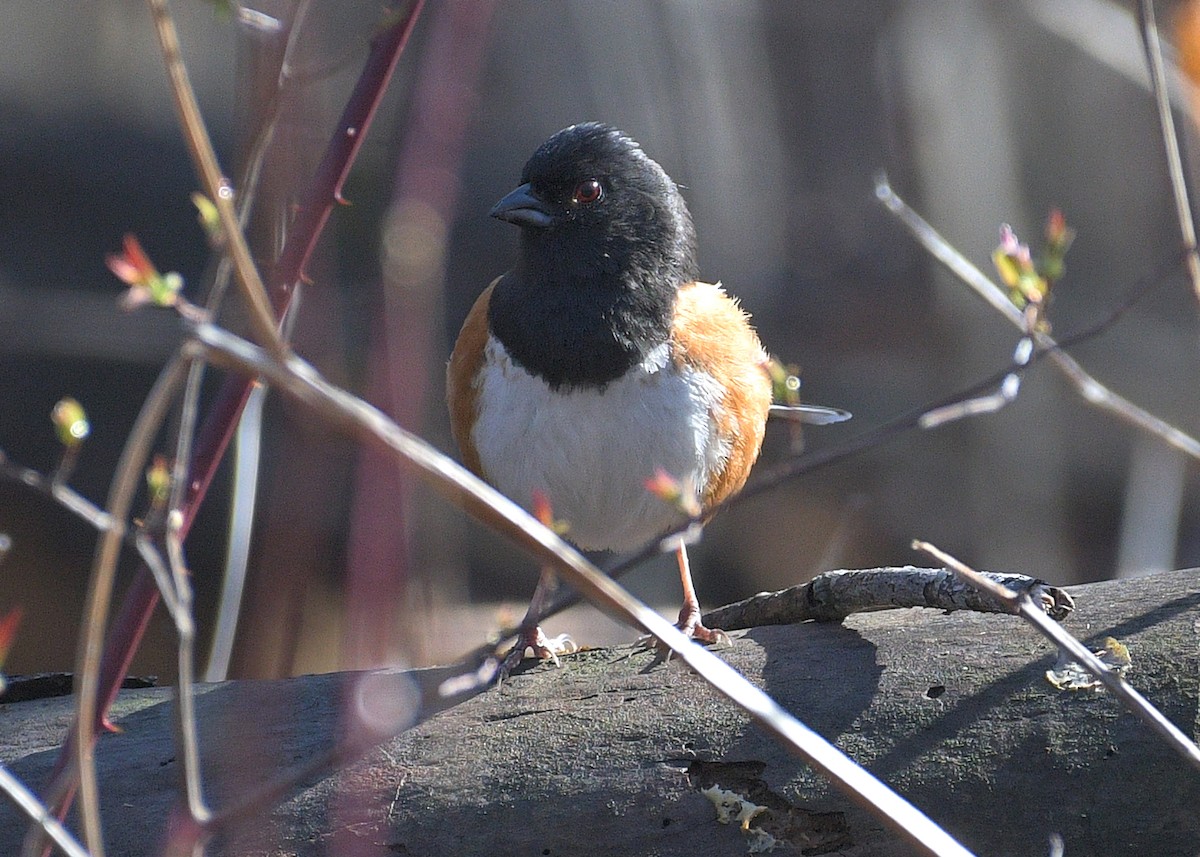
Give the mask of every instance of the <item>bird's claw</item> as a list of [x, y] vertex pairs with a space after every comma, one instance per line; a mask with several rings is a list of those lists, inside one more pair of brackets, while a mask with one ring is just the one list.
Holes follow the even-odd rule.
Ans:
[[732, 645], [732, 640], [726, 632], [717, 628], [709, 629], [701, 623], [701, 614], [697, 604], [684, 604], [680, 612], [675, 626], [688, 637], [705, 645]]
[[549, 660], [557, 667], [562, 666], [558, 655], [567, 655], [578, 651], [578, 647], [570, 637], [565, 633], [549, 639], [538, 625], [522, 630], [515, 644], [504, 657], [499, 670], [499, 681], [507, 678], [516, 667], [525, 659], [527, 651], [531, 651], [533, 658], [543, 661]]
[[[686, 607], [681, 611], [675, 627], [692, 640], [704, 645], [717, 645], [721, 646], [732, 645], [732, 638], [723, 630], [714, 628], [710, 629], [702, 624], [699, 610], [692, 611]], [[640, 646], [657, 648], [664, 658], [670, 658], [670, 649], [654, 636], [646, 635], [637, 640]]]
[[704, 626], [697, 620], [696, 624], [690, 628], [684, 627], [679, 629], [692, 639], [703, 644], [725, 646], [732, 645], [732, 638], [724, 630], [716, 628], [711, 629]]

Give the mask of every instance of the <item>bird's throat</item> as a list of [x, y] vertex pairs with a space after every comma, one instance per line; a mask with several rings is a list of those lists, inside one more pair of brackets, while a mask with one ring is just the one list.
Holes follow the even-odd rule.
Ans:
[[654, 288], [599, 276], [572, 282], [546, 281], [518, 269], [498, 281], [489, 304], [489, 327], [511, 357], [531, 374], [541, 378], [553, 388], [602, 388], [643, 361], [648, 353], [668, 340], [676, 292], [675, 286]]

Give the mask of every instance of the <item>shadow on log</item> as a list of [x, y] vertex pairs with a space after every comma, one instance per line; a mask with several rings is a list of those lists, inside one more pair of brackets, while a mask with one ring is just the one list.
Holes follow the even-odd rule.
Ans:
[[[540, 665], [399, 735], [340, 772], [310, 782], [281, 805], [213, 842], [206, 853], [234, 855], [734, 855], [774, 846], [774, 853], [907, 854], [880, 822], [863, 814], [758, 731], [745, 715], [676, 663], [659, 664], [645, 649], [588, 650], [564, 659], [561, 669]], [[741, 631], [720, 654], [802, 720], [884, 779], [979, 855], [1045, 855], [1053, 832], [1063, 836], [1068, 857], [1196, 853], [1200, 843], [1200, 778], [1147, 728], [1104, 693], [1056, 691], [1043, 676], [1057, 658], [1049, 643], [1015, 617], [912, 609], [852, 616], [841, 623], [770, 626]], [[416, 707], [415, 695], [446, 673], [341, 674], [203, 686], [198, 702], [208, 801], [218, 811], [236, 801], [240, 791], [329, 748], [343, 710], [393, 720]], [[1095, 647], [1109, 634], [1129, 645], [1133, 663], [1127, 678], [1190, 736], [1197, 732], [1199, 570], [1071, 588], [1078, 605], [1065, 627]], [[167, 690], [124, 691], [112, 715], [124, 732], [102, 737], [97, 752], [108, 852], [128, 856], [158, 854], [178, 777]], [[50, 699], [0, 707], [0, 759], [35, 788], [46, 777], [69, 716], [70, 699]], [[0, 853], [17, 854], [24, 825], [10, 805], [0, 806]]]

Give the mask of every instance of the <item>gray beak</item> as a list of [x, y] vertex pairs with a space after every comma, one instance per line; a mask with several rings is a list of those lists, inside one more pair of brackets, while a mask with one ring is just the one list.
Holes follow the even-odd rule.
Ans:
[[547, 204], [533, 193], [529, 184], [525, 182], [500, 200], [490, 211], [490, 216], [526, 228], [544, 229], [550, 226], [553, 221], [553, 212]]

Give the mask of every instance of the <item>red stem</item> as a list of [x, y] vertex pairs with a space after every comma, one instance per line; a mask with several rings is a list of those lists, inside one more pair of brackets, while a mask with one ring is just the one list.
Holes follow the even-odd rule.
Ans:
[[336, 131], [318, 167], [310, 193], [302, 202], [291, 228], [291, 234], [275, 267], [270, 282], [273, 300], [280, 315], [287, 305], [294, 285], [303, 275], [303, 271], [335, 203], [342, 201], [341, 190], [364, 139], [392, 74], [425, 0], [412, 0], [408, 12], [391, 27], [377, 34], [372, 41], [371, 50], [359, 80], [346, 105]]

